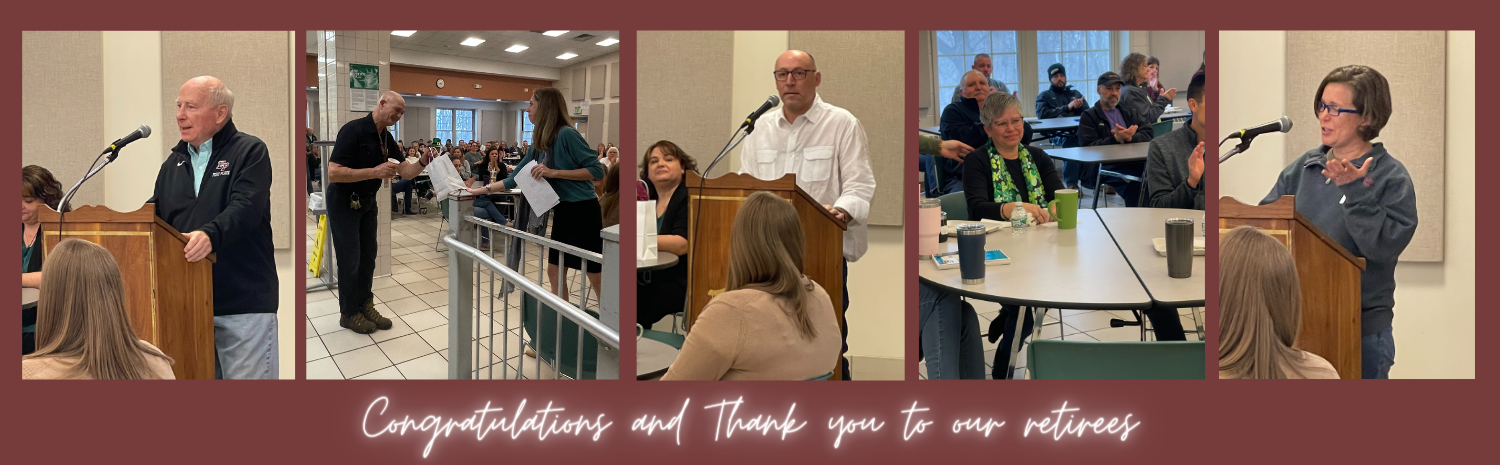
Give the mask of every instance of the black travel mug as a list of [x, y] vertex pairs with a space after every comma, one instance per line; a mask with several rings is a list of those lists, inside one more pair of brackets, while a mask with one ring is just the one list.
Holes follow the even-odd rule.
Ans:
[[1171, 218], [1166, 220], [1165, 235], [1169, 278], [1189, 278], [1192, 274], [1193, 246], [1194, 238], [1194, 220], [1187, 218]]

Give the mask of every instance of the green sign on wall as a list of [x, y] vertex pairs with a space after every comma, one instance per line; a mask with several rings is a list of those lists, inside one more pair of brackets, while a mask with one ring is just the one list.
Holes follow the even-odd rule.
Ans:
[[349, 67], [350, 81], [350, 89], [375, 90], [380, 90], [380, 70], [378, 66], [357, 64], [350, 63]]

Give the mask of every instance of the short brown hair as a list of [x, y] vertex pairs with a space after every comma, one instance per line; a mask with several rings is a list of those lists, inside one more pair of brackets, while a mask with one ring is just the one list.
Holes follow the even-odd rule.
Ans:
[[1320, 84], [1314, 98], [1314, 114], [1318, 114], [1324, 90], [1329, 83], [1340, 83], [1348, 85], [1353, 91], [1353, 103], [1364, 121], [1357, 130], [1357, 134], [1367, 142], [1379, 136], [1380, 132], [1387, 123], [1392, 112], [1391, 94], [1387, 80], [1375, 69], [1361, 65], [1348, 65], [1334, 70], [1327, 75]]
[[37, 165], [29, 165], [22, 168], [22, 196], [38, 199], [48, 206], [58, 211], [66, 211], [67, 208], [58, 204], [62, 199], [63, 194], [60, 183], [54, 177], [50, 171]]
[[649, 182], [649, 160], [651, 152], [657, 149], [661, 149], [664, 154], [672, 157], [678, 160], [685, 174], [688, 171], [696, 171], [696, 163], [694, 159], [673, 142], [666, 140], [660, 140], [648, 147], [644, 153], [640, 168], [640, 179]]

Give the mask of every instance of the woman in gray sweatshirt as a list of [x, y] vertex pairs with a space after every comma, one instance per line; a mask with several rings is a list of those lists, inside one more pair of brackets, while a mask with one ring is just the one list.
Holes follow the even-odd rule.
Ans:
[[1321, 133], [1321, 145], [1301, 156], [1282, 171], [1275, 186], [1260, 204], [1273, 202], [1283, 195], [1295, 195], [1297, 211], [1353, 254], [1366, 259], [1366, 267], [1361, 277], [1362, 333], [1362, 378], [1385, 379], [1394, 363], [1395, 349], [1392, 333], [1395, 282], [1394, 271], [1398, 258], [1410, 242], [1418, 223], [1414, 188], [1408, 170], [1379, 143], [1372, 143], [1388, 120], [1392, 111], [1389, 84], [1379, 72], [1366, 66], [1350, 65], [1333, 70], [1322, 82], [1313, 102]]

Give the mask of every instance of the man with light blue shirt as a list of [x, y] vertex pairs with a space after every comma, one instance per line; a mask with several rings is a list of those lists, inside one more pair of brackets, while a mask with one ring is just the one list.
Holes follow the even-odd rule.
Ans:
[[217, 374], [222, 379], [276, 379], [279, 374], [277, 332], [278, 286], [270, 221], [270, 190], [272, 179], [268, 147], [257, 137], [237, 131], [232, 119], [234, 95], [218, 78], [202, 75], [183, 84], [176, 100], [176, 122], [182, 138], [161, 166], [150, 203], [155, 204], [155, 215], [182, 233], [187, 242], [183, 257], [192, 263], [216, 254], [213, 270], [213, 305]]

